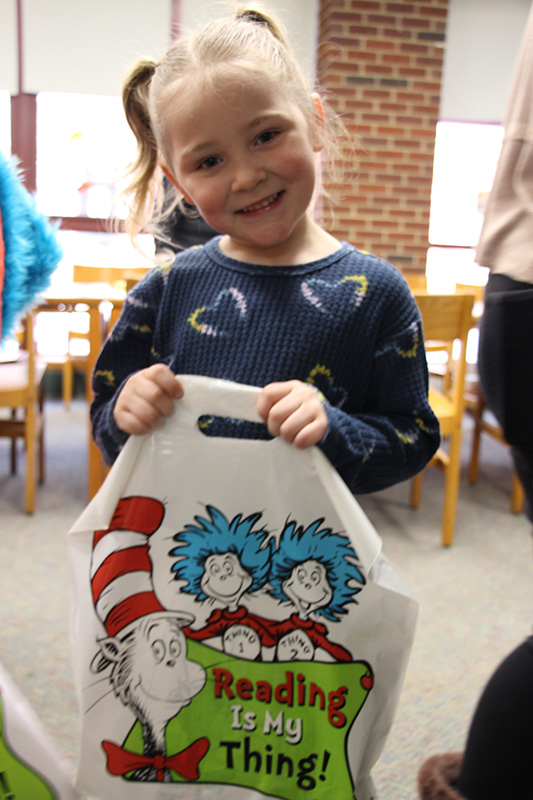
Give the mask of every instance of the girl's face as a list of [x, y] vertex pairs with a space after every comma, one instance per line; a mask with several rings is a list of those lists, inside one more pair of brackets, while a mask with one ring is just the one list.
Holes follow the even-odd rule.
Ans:
[[327, 572], [325, 566], [319, 561], [310, 559], [295, 566], [289, 578], [282, 585], [283, 590], [296, 607], [300, 616], [304, 618], [317, 609], [328, 605], [334, 595], [327, 578]]
[[226, 254], [242, 260], [258, 263], [272, 263], [277, 258], [294, 257], [302, 246], [308, 246], [313, 226], [308, 210], [313, 198], [316, 174], [316, 152], [321, 148], [314, 144], [307, 120], [298, 105], [269, 80], [253, 74], [237, 77], [222, 72], [214, 88], [194, 85], [169, 112], [166, 123], [170, 158], [169, 169], [188, 202], [194, 204], [207, 222], [225, 236], [220, 245]]
[[243, 568], [237, 556], [233, 553], [228, 552], [221, 554], [212, 554], [205, 560], [204, 573], [201, 580], [201, 588], [208, 597], [219, 600], [228, 605], [239, 601], [242, 596], [252, 584], [253, 580], [249, 573]]

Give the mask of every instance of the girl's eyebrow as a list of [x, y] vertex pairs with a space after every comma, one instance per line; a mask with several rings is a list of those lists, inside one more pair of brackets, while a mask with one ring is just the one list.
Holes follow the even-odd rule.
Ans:
[[217, 144], [214, 140], [212, 141], [208, 141], [200, 142], [189, 148], [185, 149], [182, 155], [182, 158], [186, 158], [194, 156], [201, 152], [211, 150], [216, 148]]
[[[285, 116], [282, 112], [272, 111], [261, 114], [247, 123], [244, 127], [245, 130], [251, 130], [264, 124], [283, 119]], [[193, 157], [199, 153], [202, 153], [206, 151], [216, 150], [218, 146], [217, 141], [213, 139], [199, 142], [183, 152], [183, 158]]]
[[265, 123], [270, 123], [273, 121], [277, 121], [285, 118], [285, 113], [276, 111], [272, 111], [270, 112], [266, 112], [253, 119], [246, 127], [251, 129], [255, 127], [260, 126]]

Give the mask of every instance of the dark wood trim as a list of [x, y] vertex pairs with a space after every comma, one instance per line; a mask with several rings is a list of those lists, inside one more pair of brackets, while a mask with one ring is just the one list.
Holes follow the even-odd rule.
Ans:
[[182, 7], [181, 0], [171, 0], [171, 25], [170, 29], [171, 33], [171, 41], [175, 41], [181, 35], [182, 29]]
[[65, 230], [75, 230], [85, 232], [123, 233], [125, 230], [125, 225], [122, 220], [82, 217], [50, 217], [51, 222], [55, 223], [59, 222], [60, 229]]
[[459, 249], [470, 250], [475, 249], [477, 245], [448, 244], [441, 244], [430, 242], [428, 245], [428, 249], [433, 247], [443, 249]]
[[22, 0], [17, 0], [16, 7], [17, 23], [17, 70], [18, 94], [11, 97], [11, 145], [12, 153], [18, 158], [22, 172], [22, 180], [27, 190], [33, 193], [36, 189], [36, 169], [37, 147], [36, 114], [36, 95], [24, 93], [23, 56], [22, 11]]
[[26, 188], [30, 193], [34, 193], [36, 189], [37, 136], [36, 115], [36, 95], [23, 93], [11, 97], [11, 143], [12, 153], [18, 157], [22, 171], [22, 179]]

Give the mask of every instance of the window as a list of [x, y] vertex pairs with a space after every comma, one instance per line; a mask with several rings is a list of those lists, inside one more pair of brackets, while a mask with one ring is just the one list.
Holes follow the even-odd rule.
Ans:
[[40, 210], [49, 216], [104, 218], [115, 217], [123, 218], [125, 213], [119, 197], [120, 185], [117, 181], [127, 165], [135, 157], [135, 139], [127, 124], [119, 97], [47, 92], [37, 94], [37, 203]]
[[486, 283], [487, 271], [475, 264], [475, 250], [482, 227], [484, 204], [492, 185], [503, 136], [503, 127], [498, 125], [446, 122], [438, 122], [435, 149], [429, 233], [430, 248], [428, 252], [427, 268], [428, 286], [436, 282], [442, 291], [453, 290], [456, 282], [482, 284]]
[[483, 202], [492, 185], [503, 136], [503, 127], [498, 125], [440, 122], [437, 127], [434, 162], [429, 239], [431, 244], [476, 247], [483, 219]]

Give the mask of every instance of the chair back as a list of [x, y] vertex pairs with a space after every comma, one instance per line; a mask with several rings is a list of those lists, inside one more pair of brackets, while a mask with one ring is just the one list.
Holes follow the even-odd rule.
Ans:
[[[472, 310], [475, 297], [473, 293], [459, 292], [452, 294], [430, 294], [415, 290], [414, 297], [421, 314], [425, 342], [432, 339], [447, 357], [441, 377], [441, 388], [434, 387], [435, 379], [431, 380], [429, 391], [429, 404], [439, 421], [442, 441], [430, 464], [439, 464], [444, 470], [445, 478], [442, 529], [442, 541], [445, 546], [450, 546], [453, 540], [460, 471], [462, 417], [464, 410], [464, 388], [466, 368], [466, 350], [468, 334], [472, 324]], [[416, 508], [420, 504], [422, 472], [412, 480], [411, 505]], [[447, 449], [443, 446], [447, 441]]]
[[430, 294], [426, 292], [415, 290], [413, 294], [421, 314], [425, 339], [446, 341], [455, 340], [464, 340], [471, 326], [471, 315], [475, 296], [473, 292], [458, 292], [451, 294]]
[[109, 266], [101, 267], [73, 264], [73, 281], [76, 283], [106, 283], [116, 287], [124, 288], [128, 291], [145, 276], [151, 267], [117, 267]]
[[[458, 417], [462, 414], [464, 406], [464, 388], [466, 369], [466, 350], [468, 334], [472, 324], [472, 310], [475, 298], [474, 294], [469, 292], [457, 292], [453, 294], [431, 294], [415, 291], [414, 296], [422, 317], [424, 339], [443, 343], [443, 350], [449, 354], [446, 370], [447, 379], [442, 393], [453, 405], [453, 414]], [[433, 388], [430, 392], [430, 401], [436, 399], [437, 393]], [[459, 349], [454, 353], [453, 344]]]
[[475, 303], [484, 302], [485, 289], [485, 285], [472, 284], [456, 283], [456, 292], [461, 293], [473, 293], [475, 297]]
[[426, 273], [420, 270], [413, 270], [403, 269], [402, 274], [412, 292], [419, 291], [427, 291], [427, 278]]

